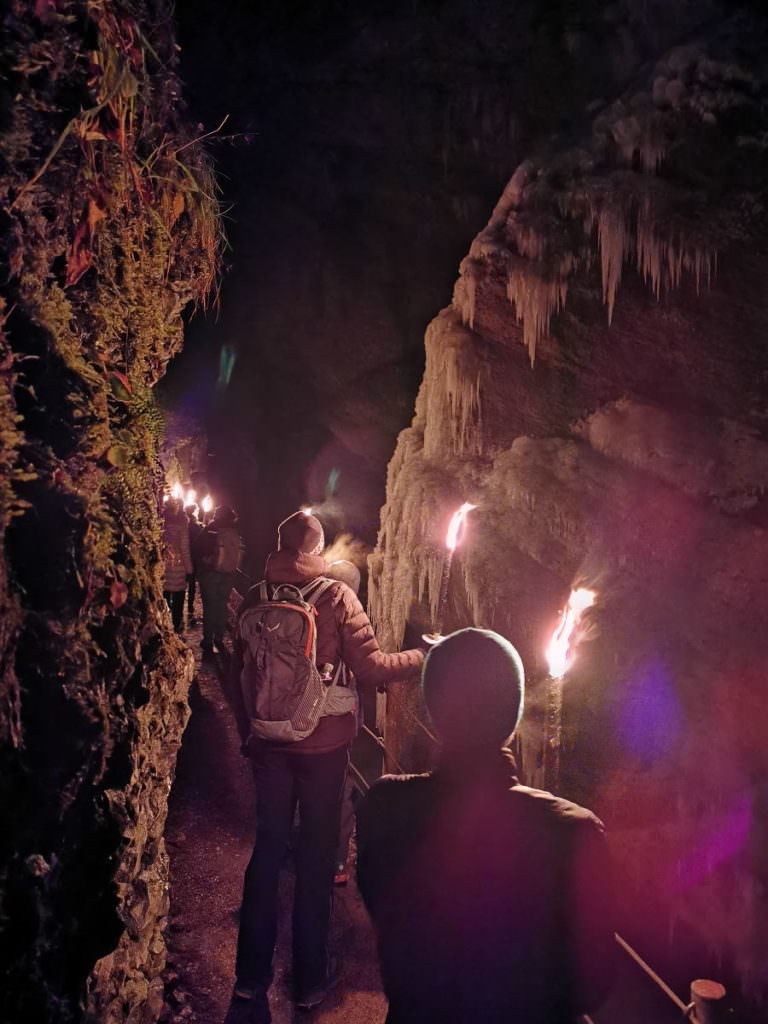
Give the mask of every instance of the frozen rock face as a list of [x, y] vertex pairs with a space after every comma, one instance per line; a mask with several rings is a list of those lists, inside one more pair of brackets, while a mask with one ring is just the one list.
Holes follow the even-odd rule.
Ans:
[[[372, 541], [383, 496], [382, 484], [396, 436], [409, 419], [423, 366], [423, 327], [447, 299], [457, 266], [516, 165], [541, 139], [582, 120], [594, 97], [617, 95], [647, 61], [713, 15], [712, 0], [583, 0], [579, 3], [543, 3], [539, 0], [438, 0], [430, 2], [233, 4], [222, 19], [217, 0], [188, 0], [178, 5], [185, 72], [197, 110], [210, 128], [231, 112], [226, 130], [254, 132], [249, 143], [220, 148], [227, 198], [233, 203], [231, 272], [224, 279], [221, 319], [196, 328], [219, 388], [211, 417], [211, 447], [216, 453], [217, 489], [226, 489], [239, 509], [250, 551], [266, 555], [274, 540], [274, 524], [304, 501], [320, 509], [328, 528], [343, 526]], [[237, 354], [236, 369], [227, 385], [216, 366], [219, 345]], [[239, 434], [248, 444], [234, 447]]]
[[188, 714], [186, 695], [192, 673], [192, 657], [173, 633], [162, 595], [162, 556], [158, 515], [161, 475], [158, 458], [162, 421], [151, 390], [182, 343], [182, 310], [204, 297], [215, 280], [219, 246], [218, 212], [210, 169], [178, 109], [179, 83], [173, 72], [175, 52], [164, 2], [134, 0], [116, 7], [76, 0], [70, 4], [13, 2], [4, 10], [0, 48], [2, 62], [0, 156], [2, 295], [0, 299], [0, 968], [0, 1017], [5, 1022], [61, 1024], [85, 1020], [142, 1024], [155, 1021], [162, 1007], [163, 927], [167, 910], [167, 862], [162, 833], [176, 753]]
[[[574, 667], [566, 678], [562, 792], [595, 807], [609, 827], [623, 898], [636, 933], [682, 923], [689, 945], [720, 958], [714, 969], [755, 999], [768, 997], [765, 839], [768, 828], [765, 675], [768, 664], [768, 507], [766, 222], [768, 110], [765, 25], [752, 18], [722, 18], [688, 46], [669, 52], [619, 100], [596, 107], [578, 138], [520, 166], [462, 265], [452, 302], [426, 330], [426, 367], [412, 425], [401, 433], [391, 467], [378, 547], [372, 559], [372, 608], [384, 646], [397, 647], [406, 632], [435, 622], [447, 518], [464, 499], [478, 505], [453, 566], [444, 631], [469, 624], [497, 629], [517, 645], [527, 666], [529, 693], [522, 740], [524, 775], [534, 783], [542, 782], [544, 647], [571, 587], [589, 585], [598, 593]], [[409, 718], [415, 699], [402, 691], [391, 699], [389, 731], [400, 761], [418, 766], [424, 755]]]

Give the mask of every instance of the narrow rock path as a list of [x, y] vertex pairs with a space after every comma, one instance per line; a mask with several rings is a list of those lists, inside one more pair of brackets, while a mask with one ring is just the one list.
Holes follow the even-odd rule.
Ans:
[[[171, 865], [171, 914], [168, 932], [169, 964], [166, 974], [168, 999], [164, 1020], [222, 1024], [232, 988], [242, 878], [251, 852], [255, 822], [255, 797], [249, 762], [239, 754], [240, 740], [230, 698], [227, 655], [201, 658], [199, 629], [192, 628], [184, 634], [197, 660], [197, 672], [190, 696], [192, 713], [179, 757], [176, 777], [171, 794], [166, 836]], [[290, 999], [290, 909], [293, 885], [292, 864], [288, 858], [282, 875], [280, 895], [281, 921], [275, 963], [275, 981], [269, 996], [274, 1024], [380, 1024], [386, 1016], [386, 1004], [379, 980], [372, 929], [354, 881], [335, 892], [331, 949], [338, 954], [342, 967], [341, 983], [314, 1013], [296, 1011]]]

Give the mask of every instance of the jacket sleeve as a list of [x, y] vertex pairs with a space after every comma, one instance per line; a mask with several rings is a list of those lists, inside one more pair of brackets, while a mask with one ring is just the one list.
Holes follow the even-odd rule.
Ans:
[[398, 680], [404, 681], [418, 679], [425, 653], [418, 648], [392, 654], [381, 652], [369, 619], [359, 600], [350, 588], [343, 587], [342, 598], [336, 606], [337, 621], [341, 642], [341, 654], [344, 662], [361, 684], [379, 685]]
[[616, 966], [617, 948], [614, 938], [614, 896], [609, 852], [602, 824], [595, 818], [580, 823], [575, 837], [570, 885], [569, 943], [570, 953], [571, 987], [574, 1003], [572, 1008], [574, 1015], [586, 1013], [598, 1008], [605, 999], [612, 986]]

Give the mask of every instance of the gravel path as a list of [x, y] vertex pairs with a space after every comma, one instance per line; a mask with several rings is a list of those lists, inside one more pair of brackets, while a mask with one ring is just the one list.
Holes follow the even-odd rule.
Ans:
[[[254, 789], [248, 761], [239, 754], [240, 741], [227, 687], [227, 657], [200, 658], [200, 630], [190, 629], [185, 636], [196, 655], [199, 670], [190, 695], [192, 715], [185, 735], [171, 796], [166, 836], [171, 863], [171, 918], [168, 932], [169, 964], [166, 974], [168, 1000], [163, 1020], [222, 1024], [232, 988], [238, 913], [244, 871], [251, 852], [254, 824]], [[353, 879], [346, 888], [336, 890], [331, 949], [338, 954], [342, 965], [341, 983], [318, 1010], [308, 1013], [294, 1010], [286, 979], [290, 971], [290, 904], [293, 885], [292, 864], [287, 861], [281, 880], [281, 922], [275, 964], [275, 982], [270, 993], [273, 1024], [295, 1022], [333, 1024], [380, 1024], [386, 1016], [386, 1002], [381, 991], [371, 927]]]

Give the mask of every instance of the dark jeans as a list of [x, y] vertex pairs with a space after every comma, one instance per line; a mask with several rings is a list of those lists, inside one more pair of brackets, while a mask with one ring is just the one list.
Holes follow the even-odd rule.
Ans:
[[210, 643], [216, 638], [222, 637], [227, 627], [227, 606], [230, 594], [234, 584], [235, 574], [208, 570], [202, 570], [199, 577], [201, 594], [203, 606], [203, 639], [204, 643]]
[[194, 606], [195, 594], [197, 583], [197, 572], [196, 571], [187, 576], [187, 614], [190, 619], [194, 614]]
[[295, 988], [300, 995], [325, 986], [327, 976], [327, 945], [342, 792], [348, 764], [348, 746], [323, 754], [287, 753], [254, 743], [253, 766], [257, 791], [257, 830], [254, 850], [246, 872], [238, 943], [236, 973], [239, 984], [253, 988], [268, 988], [272, 978], [272, 962], [277, 932], [279, 874], [289, 840], [296, 802], [299, 808], [299, 832], [295, 852], [296, 878], [293, 912], [293, 968]]
[[164, 596], [170, 609], [175, 632], [181, 632], [182, 628], [183, 609], [184, 599], [184, 590], [178, 591], [164, 591]]

